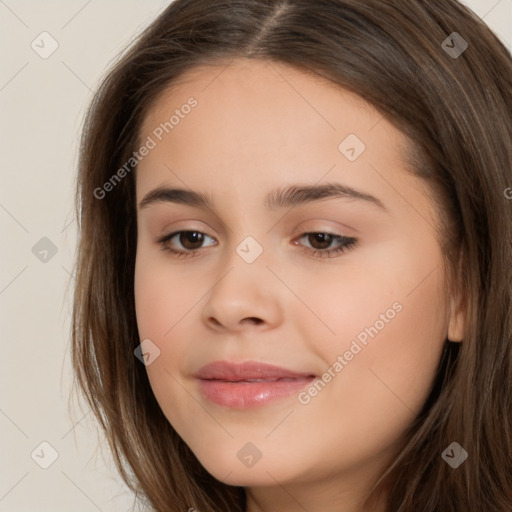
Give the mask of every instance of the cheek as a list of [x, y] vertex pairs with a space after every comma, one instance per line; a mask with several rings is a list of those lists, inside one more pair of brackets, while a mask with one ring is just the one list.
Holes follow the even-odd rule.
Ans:
[[137, 254], [134, 279], [136, 316], [140, 340], [149, 339], [159, 349], [159, 356], [151, 364], [145, 367], [158, 400], [158, 390], [164, 382], [169, 386], [173, 382], [171, 376], [177, 374], [179, 363], [185, 357], [190, 341], [185, 335], [186, 330], [185, 326], [194, 307], [201, 296], [194, 293], [193, 287], [181, 281], [176, 273], [170, 274], [168, 266], [162, 264], [159, 258], [149, 257], [142, 251]]
[[[397, 281], [387, 282], [382, 273], [355, 280], [350, 286], [344, 283], [347, 294], [333, 293], [333, 297], [338, 296], [336, 309], [326, 301], [322, 319], [336, 332], [336, 336], [322, 336], [323, 340], [315, 348], [326, 364], [318, 389], [310, 387], [302, 397], [305, 422], [310, 429], [316, 424], [323, 431], [326, 438], [343, 439], [343, 457], [347, 460], [357, 461], [364, 454], [378, 453], [384, 447], [392, 445], [403, 433], [421, 410], [431, 389], [443, 347], [444, 327], [443, 305], [439, 300], [440, 275], [436, 271], [412, 294], [408, 278], [400, 285]], [[340, 452], [333, 450], [325, 454], [324, 463], [334, 465], [339, 464]], [[293, 430], [299, 438], [308, 433], [299, 422]], [[323, 440], [313, 442], [312, 450], [322, 451]], [[309, 331], [313, 337], [313, 320], [309, 319]], [[369, 286], [355, 286], [356, 281]]]
[[179, 324], [199, 299], [198, 292], [191, 284], [180, 279], [179, 273], [172, 269], [160, 255], [151, 254], [143, 249], [138, 251], [136, 260], [134, 281], [136, 314], [140, 337], [154, 339], [163, 343], [167, 340], [172, 338], [174, 330], [179, 328]]
[[[352, 282], [343, 284], [344, 293], [332, 293], [333, 298], [338, 296], [336, 309], [327, 304], [325, 320], [337, 334], [325, 337], [325, 342], [318, 346], [330, 372], [337, 376], [331, 379], [325, 374], [325, 379], [331, 382], [321, 392], [326, 402], [332, 400], [354, 409], [350, 413], [361, 418], [359, 425], [364, 425], [365, 414], [371, 425], [371, 418], [397, 424], [411, 420], [421, 409], [429, 393], [440, 358], [445, 338], [445, 305], [441, 299], [442, 276], [438, 268], [432, 273], [433, 264], [428, 271], [409, 264], [409, 268], [402, 266], [400, 272], [381, 266], [381, 271], [353, 277]], [[416, 288], [410, 283], [422, 283]]]
[[343, 275], [338, 279], [329, 279], [327, 275], [322, 281], [327, 284], [321, 292], [307, 297], [331, 329], [331, 335], [325, 337], [322, 350], [329, 355], [328, 360], [351, 349], [355, 352], [360, 348], [357, 357], [352, 357], [367, 368], [376, 365], [387, 369], [398, 366], [407, 366], [407, 361], [424, 361], [435, 367], [445, 337], [446, 307], [444, 300], [444, 276], [441, 269], [441, 255], [436, 243], [429, 243], [429, 239], [405, 239], [373, 248], [369, 251], [360, 251], [354, 265], [343, 270]]
[[173, 426], [179, 428], [179, 419], [198, 415], [187, 394], [179, 383], [180, 362], [186, 359], [191, 339], [186, 337], [188, 317], [201, 295], [197, 296], [191, 287], [180, 281], [178, 275], [170, 274], [169, 269], [154, 257], [148, 258], [142, 251], [137, 254], [134, 280], [136, 316], [140, 340], [149, 339], [159, 349], [159, 355], [145, 368], [155, 397], [161, 409]]

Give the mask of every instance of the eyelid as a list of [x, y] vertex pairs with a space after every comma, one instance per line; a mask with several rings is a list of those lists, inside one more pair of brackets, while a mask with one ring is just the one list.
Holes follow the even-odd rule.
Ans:
[[[336, 258], [350, 250], [359, 246], [359, 238], [339, 234], [327, 229], [318, 229], [316, 230], [303, 230], [299, 235], [294, 238], [293, 245], [298, 246], [303, 253], [315, 259], [330, 258]], [[205, 253], [205, 248], [189, 249], [175, 249], [169, 243], [173, 238], [183, 233], [198, 233], [214, 240], [215, 238], [200, 230], [186, 228], [175, 230], [159, 238], [156, 242], [162, 250], [167, 252], [175, 258], [180, 259], [202, 257]], [[337, 247], [328, 249], [315, 249], [311, 247], [304, 246], [299, 243], [301, 239], [312, 234], [325, 234], [331, 237], [340, 244]]]
[[[310, 233], [328, 233], [335, 236], [342, 236], [348, 238], [352, 238], [360, 235], [358, 230], [342, 223], [330, 221], [338, 227], [334, 227], [326, 224], [326, 219], [320, 218], [318, 219], [311, 219], [304, 223], [300, 223], [300, 228], [296, 229], [297, 234]], [[312, 227], [309, 226], [313, 223]]]
[[[184, 232], [197, 232], [205, 235], [213, 239], [217, 239], [215, 237], [209, 234], [202, 228], [198, 228], [187, 225], [183, 227], [178, 225], [171, 230], [167, 229], [163, 231], [161, 235], [157, 236], [155, 241], [158, 242], [163, 239], [167, 239], [171, 238], [177, 234]], [[310, 233], [322, 233], [329, 234], [335, 237], [348, 238], [354, 238], [352, 235], [340, 233], [330, 227], [321, 227], [315, 226], [315, 227], [308, 229], [301, 227], [301, 229], [297, 229], [292, 237], [294, 239]], [[350, 232], [351, 229], [344, 225]]]

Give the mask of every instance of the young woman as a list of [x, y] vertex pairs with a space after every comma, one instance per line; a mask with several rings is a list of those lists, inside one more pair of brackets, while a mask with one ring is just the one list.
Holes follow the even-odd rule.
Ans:
[[155, 510], [164, 511], [481, 512], [512, 511], [512, 56], [481, 20], [455, 0], [176, 0], [152, 23], [107, 74], [92, 103], [84, 124], [77, 189], [80, 235], [73, 320], [73, 362], [77, 380], [107, 436], [122, 478]]

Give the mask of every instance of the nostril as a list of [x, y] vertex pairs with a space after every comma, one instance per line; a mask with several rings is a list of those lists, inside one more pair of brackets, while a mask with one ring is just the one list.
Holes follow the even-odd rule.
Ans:
[[251, 321], [251, 322], [259, 325], [260, 324], [264, 321], [263, 320], [259, 318], [255, 317], [248, 317], [247, 320]]
[[213, 323], [217, 326], [221, 326], [222, 325], [216, 318], [212, 317], [211, 316], [210, 321]]

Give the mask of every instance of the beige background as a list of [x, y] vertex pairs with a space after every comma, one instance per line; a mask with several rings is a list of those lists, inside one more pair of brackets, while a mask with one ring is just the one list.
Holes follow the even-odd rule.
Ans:
[[[0, 512], [133, 511], [133, 499], [117, 475], [107, 450], [97, 448], [102, 442], [88, 409], [68, 408], [70, 385], [69, 343], [71, 300], [73, 280], [71, 276], [76, 240], [73, 200], [79, 134], [83, 115], [101, 76], [110, 62], [127, 43], [167, 6], [168, 1], [147, 0], [31, 1], [0, 0], [0, 46], [2, 64], [0, 70], [0, 134], [1, 156], [0, 225], [2, 232], [0, 280], [2, 355], [0, 362]], [[466, 0], [467, 4], [500, 36], [510, 49], [512, 44], [512, 0]], [[46, 59], [37, 54], [51, 49], [51, 44], [58, 44], [57, 50]], [[38, 36], [46, 30], [51, 36]], [[52, 463], [46, 470], [40, 467]]]

